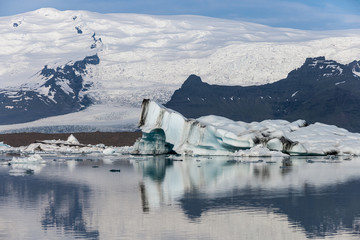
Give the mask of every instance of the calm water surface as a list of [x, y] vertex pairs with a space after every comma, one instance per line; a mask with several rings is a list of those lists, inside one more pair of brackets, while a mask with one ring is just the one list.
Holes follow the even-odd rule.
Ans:
[[[257, 159], [234, 159], [215, 157], [178, 158], [162, 156], [158, 157], [136, 157], [132, 156], [110, 157], [82, 156], [49, 156], [44, 156], [50, 163], [37, 165], [0, 166], [0, 239], [328, 239], [360, 239], [360, 158], [330, 160], [325, 158]], [[33, 174], [14, 174], [11, 170], [21, 168], [33, 168]], [[8, 156], [1, 156], [2, 161], [12, 158]]]

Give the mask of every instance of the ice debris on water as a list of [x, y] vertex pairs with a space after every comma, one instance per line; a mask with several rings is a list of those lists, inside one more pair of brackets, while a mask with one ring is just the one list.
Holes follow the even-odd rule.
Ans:
[[132, 151], [133, 147], [132, 146], [116, 147], [108, 147], [103, 144], [91, 145], [87, 145], [79, 143], [75, 136], [71, 134], [66, 141], [60, 140], [50, 140], [36, 141], [36, 142], [24, 147], [20, 147], [18, 150], [21, 152], [30, 153], [36, 153], [40, 152], [45, 153], [63, 153], [86, 154], [93, 154], [91, 153], [98, 154], [110, 155], [123, 154], [127, 154]]
[[0, 152], [22, 154], [26, 155], [33, 154], [47, 154], [51, 153], [70, 154], [87, 154], [110, 155], [121, 155], [130, 154], [133, 150], [133, 146], [124, 146], [120, 147], [106, 146], [100, 143], [95, 145], [89, 145], [81, 144], [76, 138], [72, 133], [66, 140], [46, 140], [36, 141], [27, 146], [16, 147], [12, 147], [0, 141]]
[[104, 155], [114, 155], [112, 154], [116, 153], [116, 149], [112, 148], [109, 147], [109, 148], [104, 149], [103, 152]]

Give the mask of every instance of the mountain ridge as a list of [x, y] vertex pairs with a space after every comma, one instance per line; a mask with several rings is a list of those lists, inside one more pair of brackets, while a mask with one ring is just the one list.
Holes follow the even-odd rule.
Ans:
[[324, 56], [315, 58], [307, 58], [302, 66], [290, 72], [286, 78], [276, 82], [257, 86], [232, 86], [212, 85], [202, 82], [199, 76], [192, 75], [185, 81], [181, 88], [175, 91], [170, 101], [165, 106], [181, 113], [186, 117], [195, 118], [208, 115], [214, 115], [223, 116], [235, 120], [247, 122], [260, 121], [267, 119], [281, 119], [292, 121], [299, 119], [304, 119], [309, 123], [319, 122], [336, 125], [352, 131], [360, 131], [360, 110], [360, 74], [359, 67], [360, 61], [354, 61], [345, 65], [332, 60], [326, 60]]
[[0, 89], [0, 120], [1, 124], [7, 124], [22, 123], [52, 116], [65, 114], [82, 110], [94, 103], [93, 100], [86, 94], [87, 90], [91, 87], [92, 83], [84, 83], [83, 76], [86, 72], [87, 65], [97, 65], [100, 61], [97, 55], [85, 57], [83, 60], [67, 64], [61, 67], [49, 68], [47, 65], [37, 74], [43, 81], [36, 84], [23, 84], [18, 89], [14, 88], [8, 89]]

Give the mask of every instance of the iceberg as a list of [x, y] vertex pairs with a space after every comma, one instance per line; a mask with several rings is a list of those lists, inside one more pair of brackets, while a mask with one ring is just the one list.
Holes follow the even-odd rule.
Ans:
[[188, 155], [228, 155], [235, 156], [240, 154], [242, 150], [250, 149], [258, 145], [267, 148], [268, 150], [282, 152], [291, 155], [360, 155], [360, 133], [352, 133], [346, 130], [335, 126], [318, 123], [308, 125], [305, 120], [298, 120], [293, 122], [289, 122], [284, 120], [265, 120], [261, 122], [257, 122], [247, 123], [239, 121], [235, 121], [222, 117], [213, 115], [201, 117], [197, 119], [188, 119], [179, 113], [163, 106], [154, 101], [145, 98], [142, 103], [142, 107], [139, 125], [142, 131], [142, 137], [135, 142], [134, 147], [133, 154], [163, 154], [174, 153]]
[[6, 144], [2, 141], [0, 143], [0, 151], [6, 151], [10, 149], [12, 147], [10, 145]]
[[73, 134], [72, 134], [68, 137], [67, 142], [71, 144], [78, 145], [80, 144], [78, 140], [77, 140]]

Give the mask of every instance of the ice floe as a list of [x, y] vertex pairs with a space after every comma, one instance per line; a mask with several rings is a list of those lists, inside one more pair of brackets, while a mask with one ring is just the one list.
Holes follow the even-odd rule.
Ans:
[[3, 142], [0, 142], [0, 151], [5, 151], [10, 149], [12, 147], [8, 145]]
[[289, 122], [284, 120], [267, 120], [260, 122], [247, 123], [239, 121], [233, 121], [224, 117], [214, 116], [207, 116], [196, 119], [188, 119], [177, 112], [166, 108], [154, 101], [148, 100], [143, 100], [142, 109], [139, 125], [143, 133], [143, 137], [134, 144], [134, 154], [164, 154], [172, 152], [188, 155], [225, 155], [258, 156], [262, 155], [271, 156], [273, 153], [269, 151], [265, 153], [265, 149], [286, 153], [292, 155], [360, 155], [360, 133], [352, 133], [346, 130], [335, 126], [318, 123], [309, 125], [303, 120], [298, 120], [293, 122]]

